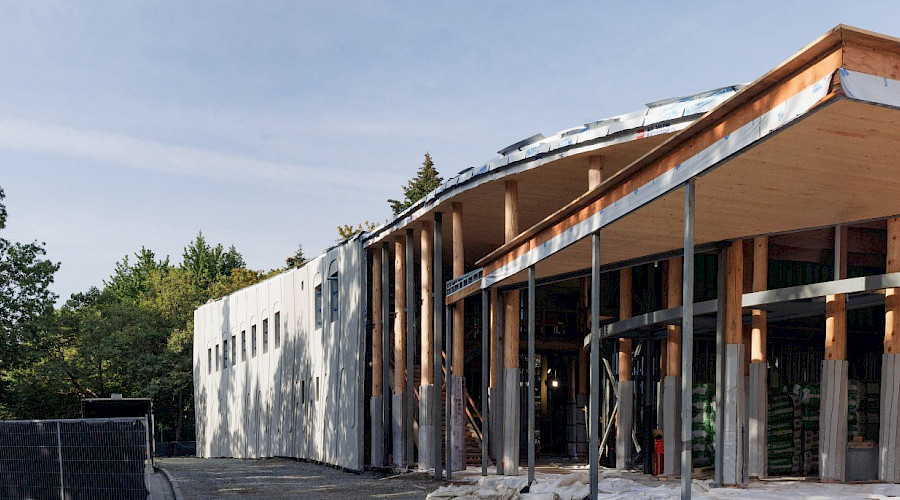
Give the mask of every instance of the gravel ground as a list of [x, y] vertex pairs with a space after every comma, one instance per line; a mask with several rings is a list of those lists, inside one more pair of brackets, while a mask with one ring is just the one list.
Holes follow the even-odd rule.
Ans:
[[416, 473], [387, 479], [385, 475], [368, 472], [361, 474], [350, 473], [325, 466], [287, 459], [242, 460], [233, 459], [157, 458], [157, 466], [167, 470], [183, 494], [185, 500], [228, 499], [287, 499], [304, 498], [327, 499], [364, 498], [397, 499], [423, 499], [430, 492], [444, 484], [423, 473]]

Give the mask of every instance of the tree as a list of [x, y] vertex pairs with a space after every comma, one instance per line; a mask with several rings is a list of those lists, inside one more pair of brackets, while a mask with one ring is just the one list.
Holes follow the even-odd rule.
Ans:
[[290, 269], [302, 267], [308, 260], [303, 253], [302, 244], [298, 244], [297, 249], [293, 255], [289, 256], [285, 259], [286, 266], [285, 266], [284, 270], [290, 270]]
[[442, 184], [443, 179], [435, 168], [430, 154], [426, 152], [422, 166], [417, 172], [416, 176], [407, 183], [407, 185], [402, 187], [404, 195], [404, 200], [389, 199], [388, 201], [395, 216], [424, 197], [430, 192], [438, 188]]
[[203, 288], [208, 288], [217, 277], [230, 274], [232, 270], [242, 268], [246, 265], [241, 255], [232, 245], [226, 252], [222, 244], [218, 244], [214, 247], [210, 246], [200, 231], [194, 241], [184, 249], [181, 267], [191, 273], [197, 285]]
[[[5, 238], [0, 238], [0, 369], [7, 369], [14, 365], [19, 356], [21, 345], [37, 337], [41, 321], [52, 313], [56, 295], [49, 288], [60, 265], [44, 258], [46, 252], [43, 243], [34, 242], [25, 244], [11, 241]], [[8, 213], [4, 203], [5, 193], [0, 187], [0, 230], [5, 228]]]
[[363, 231], [370, 231], [379, 225], [367, 220], [363, 223], [359, 223], [355, 228], [353, 225], [349, 224], [342, 225], [337, 227], [339, 237], [336, 241], [343, 241]]

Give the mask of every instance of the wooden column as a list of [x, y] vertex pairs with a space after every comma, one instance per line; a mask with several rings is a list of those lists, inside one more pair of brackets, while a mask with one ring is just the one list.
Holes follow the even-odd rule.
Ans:
[[[504, 312], [503, 323], [504, 349], [504, 420], [503, 473], [507, 475], [518, 475], [520, 412], [519, 384], [520, 294], [518, 290], [513, 290], [504, 294], [503, 301]], [[504, 219], [505, 241], [509, 242], [519, 234], [518, 206], [518, 186], [516, 181], [505, 181]]]
[[[751, 330], [749, 347], [750, 357], [748, 397], [748, 475], [752, 477], [767, 478], [767, 379], [766, 353], [767, 331], [767, 313], [763, 310], [753, 309], [751, 313]], [[767, 290], [768, 264], [768, 237], [763, 236], [752, 239], [752, 279], [751, 292]]]
[[591, 190], [600, 185], [605, 178], [604, 173], [603, 158], [597, 154], [588, 158], [589, 165], [588, 178], [588, 189]]
[[[631, 268], [620, 269], [619, 294], [619, 319], [622, 320], [632, 317], [632, 272]], [[628, 381], [632, 380], [632, 369], [633, 365], [632, 352], [632, 340], [624, 338], [619, 340], [619, 381]]]
[[382, 305], [382, 254], [381, 245], [373, 245], [372, 256], [372, 383], [372, 396], [370, 404], [370, 412], [372, 424], [371, 447], [371, 464], [377, 467], [384, 466], [384, 427], [387, 423], [383, 421], [383, 344]]
[[433, 227], [431, 221], [423, 221], [420, 236], [420, 286], [421, 290], [420, 329], [420, 341], [421, 345], [420, 364], [418, 455], [420, 468], [427, 470], [435, 465], [432, 458], [433, 452], [434, 427], [437, 413], [432, 405], [434, 386], [434, 371], [433, 288]]
[[[451, 439], [452, 470], [463, 470], [465, 466], [465, 403], [463, 397], [465, 391], [464, 376], [464, 308], [465, 300], [456, 303], [452, 309], [452, 352], [450, 374], [448, 380], [450, 389], [451, 426], [452, 430]], [[457, 278], [465, 274], [464, 261], [463, 214], [463, 205], [459, 203], [452, 203], [451, 225], [452, 255], [452, 278]]]
[[405, 343], [406, 335], [406, 297], [405, 238], [398, 238], [395, 244], [394, 266], [395, 272], [395, 296], [394, 300], [395, 306], [394, 331], [394, 394], [403, 394], [406, 386], [406, 358], [405, 353], [406, 347]]
[[393, 456], [394, 464], [405, 467], [406, 463], [405, 451], [406, 447], [404, 430], [406, 417], [405, 412], [406, 406], [405, 401], [406, 373], [406, 336], [407, 332], [406, 311], [406, 270], [405, 265], [406, 253], [404, 236], [398, 237], [394, 244], [394, 273], [395, 289], [394, 300], [395, 310], [393, 335], [394, 339], [393, 351], [394, 363], [394, 384], [392, 402], [392, 428]]
[[[768, 281], [768, 237], [763, 236], [753, 239], [753, 256], [752, 291], [754, 292], [766, 290]], [[752, 313], [751, 356], [751, 363], [766, 363], [767, 321], [767, 314], [765, 310], [753, 309]]]
[[381, 248], [377, 247], [373, 252], [372, 259], [372, 322], [373, 326], [372, 331], [372, 393], [373, 397], [381, 396], [383, 392], [382, 379], [380, 375], [382, 371], [382, 349], [383, 337], [381, 317], [382, 317], [381, 300], [382, 291], [381, 286], [382, 265], [381, 260]]
[[[452, 278], [458, 278], [465, 274], [464, 263], [463, 214], [463, 207], [461, 203], [452, 203]], [[453, 308], [453, 343], [452, 374], [462, 377], [464, 373], [464, 305], [462, 300]]]
[[[897, 381], [900, 376], [900, 326], [900, 288], [885, 289], [885, 319], [884, 352], [882, 360], [879, 442], [879, 469], [878, 480], [900, 484], [900, 439], [896, 430], [900, 425], [900, 392]], [[887, 219], [886, 273], [900, 272], [900, 217]]]
[[[624, 469], [630, 466], [632, 461], [632, 438], [634, 403], [633, 394], [634, 390], [632, 376], [633, 360], [632, 339], [619, 339], [619, 373], [618, 396], [619, 410], [617, 422], [616, 449], [616, 469]], [[632, 316], [632, 272], [631, 268], [620, 269], [619, 284], [619, 320], [626, 319]]]
[[433, 380], [433, 286], [432, 282], [433, 266], [433, 254], [432, 250], [433, 228], [431, 221], [423, 221], [420, 235], [421, 299], [421, 311], [420, 315], [421, 327], [421, 385], [433, 385]]
[[[663, 394], [662, 425], [664, 444], [664, 451], [663, 472], [668, 475], [679, 475], [681, 468], [681, 380], [681, 336], [682, 330], [680, 325], [667, 325], [667, 334], [662, 351], [665, 355], [665, 363], [661, 371], [664, 377], [662, 386]], [[669, 258], [666, 264], [665, 295], [667, 309], [681, 306], [683, 298], [683, 258], [679, 257]]]
[[[682, 303], [683, 260], [680, 256], [668, 260], [667, 271], [668, 278], [667, 303], [668, 308], [680, 307]], [[681, 327], [677, 325], [668, 325], [667, 330], [666, 346], [667, 352], [667, 363], [665, 374], [669, 376], [675, 376], [680, 377], [681, 373]]]
[[[826, 296], [826, 323], [825, 360], [846, 360], [846, 296], [842, 294]], [[846, 279], [847, 267], [847, 228], [839, 225], [835, 230], [835, 279]]]
[[[826, 296], [825, 356], [822, 364], [821, 387], [821, 399], [819, 447], [820, 459], [820, 480], [824, 482], [844, 482], [846, 475], [846, 452], [848, 436], [848, 403], [847, 399], [848, 383], [847, 341], [846, 336], [846, 296], [842, 294]], [[847, 263], [847, 228], [842, 226], [835, 227], [834, 262], [834, 279], [846, 279]]]
[[744, 432], [746, 423], [745, 347], [741, 304], [744, 287], [744, 241], [735, 241], [725, 250], [726, 254], [724, 316], [724, 335], [725, 339], [724, 374], [725, 392], [723, 425], [721, 430], [723, 443], [722, 472], [723, 483], [729, 485], [745, 483], [744, 466], [746, 449]]
[[[900, 288], [885, 289], [885, 321], [884, 354], [900, 354]], [[886, 273], [900, 272], [900, 217], [887, 219], [887, 240]]]

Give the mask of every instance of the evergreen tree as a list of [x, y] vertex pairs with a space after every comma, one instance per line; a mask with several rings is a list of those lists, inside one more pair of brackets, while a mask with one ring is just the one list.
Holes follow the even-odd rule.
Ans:
[[404, 200], [388, 199], [394, 215], [398, 214], [415, 203], [417, 201], [423, 198], [430, 192], [438, 188], [441, 184], [443, 179], [435, 168], [430, 154], [426, 152], [424, 160], [415, 177], [409, 181], [406, 186], [403, 186]]

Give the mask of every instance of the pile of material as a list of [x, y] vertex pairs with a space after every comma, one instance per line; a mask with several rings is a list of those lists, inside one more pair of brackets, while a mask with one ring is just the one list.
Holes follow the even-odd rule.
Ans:
[[710, 383], [698, 383], [693, 385], [692, 400], [692, 429], [693, 461], [694, 467], [703, 467], [712, 465], [714, 460], [715, 424], [716, 417], [715, 408], [715, 386]]
[[795, 384], [791, 392], [799, 398], [801, 414], [801, 442], [802, 452], [801, 471], [806, 475], [814, 475], [818, 473], [819, 467], [819, 425], [820, 403], [820, 386], [815, 384]]
[[785, 392], [774, 392], [769, 394], [767, 415], [768, 425], [767, 437], [768, 443], [768, 475], [785, 475], [796, 474], [800, 471], [802, 462], [801, 445], [801, 429], [802, 425], [800, 399], [797, 395]]
[[867, 440], [878, 441], [878, 436], [880, 424], [880, 383], [876, 382], [870, 382], [865, 384], [866, 388], [866, 401], [865, 405], [866, 429], [865, 435]]
[[854, 437], [864, 437], [866, 430], [866, 389], [865, 384], [857, 380], [848, 380], [848, 387], [847, 401], [848, 405], [848, 419], [847, 424], [848, 436], [848, 440], [853, 440]]

